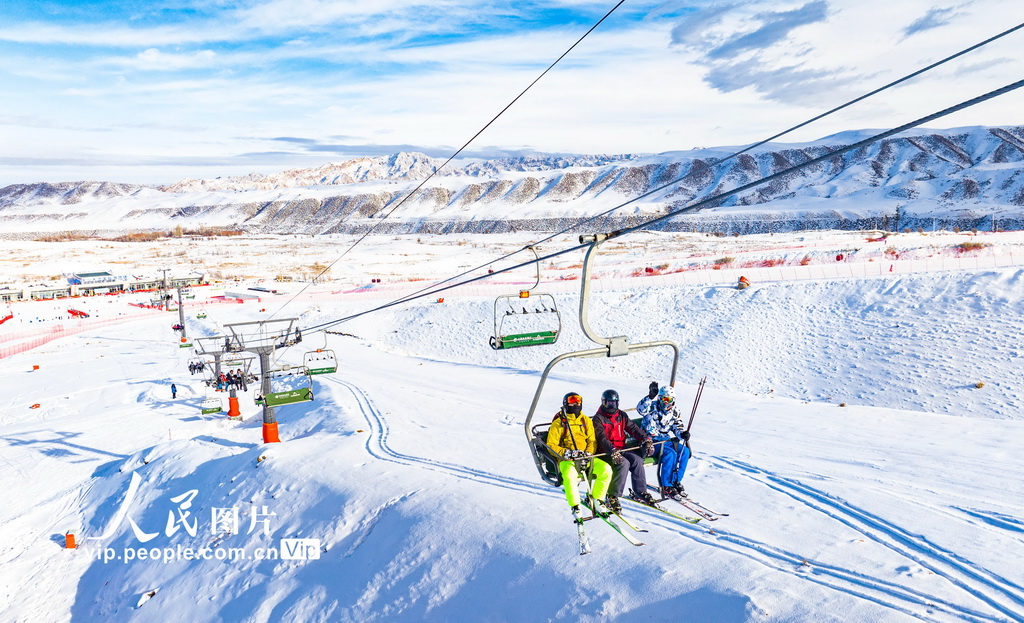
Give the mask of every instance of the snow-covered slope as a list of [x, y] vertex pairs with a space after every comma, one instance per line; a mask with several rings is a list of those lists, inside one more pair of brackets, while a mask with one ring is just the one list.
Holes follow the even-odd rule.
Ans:
[[[556, 156], [469, 162], [447, 168], [392, 214], [393, 209], [441, 162], [418, 153], [359, 159], [309, 169], [213, 180], [186, 180], [170, 186], [129, 193], [119, 185], [99, 185], [122, 189], [119, 197], [93, 190], [98, 185], [19, 185], [0, 189], [0, 219], [7, 233], [61, 230], [106, 230], [223, 227], [257, 232], [300, 233], [354, 232], [374, 225], [380, 232], [487, 232], [517, 230], [548, 230], [570, 224], [572, 219], [601, 213], [648, 192], [649, 196], [614, 213], [607, 226], [616, 227], [700, 201], [815, 158], [874, 133], [865, 131], [844, 133], [806, 144], [769, 144], [734, 159], [723, 161], [738, 148], [706, 149], [646, 156]], [[713, 231], [778, 231], [810, 226], [816, 228], [889, 226], [965, 228], [992, 226], [995, 218], [1003, 229], [1020, 229], [1024, 194], [1024, 127], [943, 129], [911, 131], [821, 163], [737, 195], [666, 225], [669, 229]]]
[[[242, 400], [243, 424], [198, 413], [202, 386], [185, 368], [190, 355], [173, 341], [166, 319], [142, 320], [61, 340], [0, 362], [0, 413], [4, 414], [0, 479], [8, 501], [0, 509], [0, 620], [233, 621], [605, 621], [1020, 621], [1023, 610], [1024, 423], [1018, 411], [1023, 382], [1016, 350], [1022, 317], [1021, 270], [1007, 270], [727, 288], [625, 288], [598, 293], [592, 312], [595, 329], [604, 334], [677, 340], [683, 347], [678, 392], [688, 403], [699, 375], [710, 377], [693, 429], [695, 455], [684, 482], [693, 497], [730, 516], [692, 526], [632, 505], [626, 514], [648, 529], [637, 548], [597, 521], [586, 524], [596, 552], [580, 558], [564, 497], [540, 481], [526, 448], [523, 423], [541, 369], [555, 354], [585, 345], [578, 330], [568, 330], [556, 346], [495, 352], [486, 347], [492, 302], [451, 296], [444, 304], [412, 304], [337, 327], [357, 337], [313, 334], [282, 358], [297, 364], [303, 348], [332, 347], [342, 359], [339, 374], [316, 379], [316, 402], [278, 408], [283, 444], [261, 444], [259, 412], [250, 399]], [[616, 387], [628, 404], [643, 395], [651, 377], [665, 382], [667, 362], [658, 356], [635, 356], [559, 365], [544, 394], [538, 421], [549, 418], [565, 390], [580, 390], [591, 413], [602, 390]], [[207, 320], [188, 319], [192, 335], [215, 334], [223, 323], [298, 314], [305, 326], [366, 307], [355, 297], [308, 306], [297, 302], [279, 312], [280, 300], [211, 307]], [[319, 540], [308, 560], [256, 560], [291, 537]], [[239, 525], [214, 524], [214, 509], [238, 512]], [[186, 551], [224, 552], [224, 559], [184, 559]], [[76, 533], [81, 549], [61, 549], [68, 530]], [[245, 552], [228, 561], [230, 547]]]

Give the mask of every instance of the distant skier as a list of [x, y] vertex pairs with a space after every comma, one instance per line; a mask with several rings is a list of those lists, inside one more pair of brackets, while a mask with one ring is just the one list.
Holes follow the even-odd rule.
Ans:
[[170, 388], [172, 395], [172, 399], [176, 399], [177, 389], [176, 390], [176, 385], [172, 383], [170, 387]]
[[582, 414], [582, 398], [579, 393], [571, 392], [564, 396], [561, 410], [556, 414], [549, 429], [546, 442], [553, 452], [562, 459], [557, 465], [561, 474], [566, 498], [576, 522], [582, 522], [583, 514], [580, 509], [580, 498], [577, 486], [583, 476], [593, 483], [591, 498], [594, 502], [596, 512], [604, 512], [600, 501], [605, 499], [612, 477], [612, 467], [606, 462], [598, 458], [590, 459], [582, 458], [596, 453], [596, 441], [594, 427], [590, 418]]
[[[609, 456], [613, 465], [613, 476], [610, 494], [608, 498], [608, 507], [617, 513], [621, 508], [617, 498], [622, 496], [625, 486], [626, 475], [630, 474], [632, 487], [630, 498], [645, 504], [652, 505], [656, 502], [647, 491], [646, 475], [644, 469], [643, 458], [654, 454], [653, 443], [642, 429], [630, 420], [627, 414], [619, 409], [619, 395], [617, 391], [610, 389], [602, 393], [602, 405], [593, 417], [598, 452]], [[632, 450], [625, 450], [627, 437], [631, 437], [642, 444], [642, 454]]]
[[689, 445], [690, 433], [685, 428], [682, 416], [676, 407], [674, 387], [668, 386], [659, 388], [657, 381], [650, 383], [648, 396], [641, 399], [637, 406], [637, 413], [643, 416], [642, 425], [646, 433], [652, 437], [658, 446], [657, 455], [659, 459], [658, 477], [662, 498], [676, 498], [687, 496], [681, 483], [691, 452]]

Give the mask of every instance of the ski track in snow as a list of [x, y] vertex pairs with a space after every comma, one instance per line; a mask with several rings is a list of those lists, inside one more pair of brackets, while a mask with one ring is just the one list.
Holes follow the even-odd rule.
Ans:
[[[703, 457], [711, 462], [753, 479], [851, 528], [875, 542], [918, 564], [946, 580], [1014, 621], [1023, 620], [1020, 613], [1024, 603], [1024, 587], [931, 543], [921, 535], [915, 535], [881, 517], [792, 478], [777, 475], [744, 462], [723, 457]], [[814, 563], [813, 568], [856, 580], [863, 585], [894, 594], [902, 594], [923, 605], [938, 608], [961, 617], [987, 621], [1000, 621], [1004, 619], [970, 610], [906, 588], [865, 576]], [[1013, 602], [1017, 606], [1008, 606], [1003, 601]]]
[[367, 450], [374, 458], [406, 465], [414, 465], [478, 482], [529, 493], [550, 494], [551, 488], [522, 480], [464, 466], [423, 457], [417, 457], [398, 452], [389, 447], [387, 441], [390, 429], [385, 418], [361, 389], [354, 384], [334, 378], [325, 379], [345, 387], [355, 399], [359, 409], [373, 432], [366, 443]]
[[[701, 456], [711, 463], [760, 482], [857, 531], [872, 540], [942, 577], [1012, 620], [1021, 620], [1016, 610], [985, 593], [991, 591], [1019, 605], [1024, 605], [1024, 588], [943, 550], [879, 517], [793, 479], [778, 476], [743, 462], [720, 457]], [[645, 524], [653, 524], [697, 542], [727, 550], [777, 571], [781, 571], [838, 591], [846, 592], [924, 621], [932, 621], [937, 611], [966, 621], [989, 622], [1006, 621], [1003, 617], [962, 606], [908, 587], [837, 566], [815, 562], [804, 566], [798, 553], [778, 548], [758, 540], [724, 530], [717, 523], [711, 533], [699, 525], [684, 526], [656, 511], [636, 507], [635, 512], [644, 516]], [[387, 445], [390, 429], [387, 420], [358, 386], [334, 377], [326, 380], [343, 387], [351, 394], [372, 432], [366, 443], [367, 452], [375, 458], [404, 465], [412, 465], [480, 483], [522, 492], [562, 498], [562, 490], [459, 465], [398, 452]]]

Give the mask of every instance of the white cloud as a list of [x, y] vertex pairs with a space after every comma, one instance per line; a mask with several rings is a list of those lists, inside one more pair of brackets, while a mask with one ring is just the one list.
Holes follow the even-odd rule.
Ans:
[[173, 71], [192, 68], [209, 67], [215, 63], [217, 54], [210, 50], [203, 50], [187, 53], [165, 53], [156, 48], [150, 48], [137, 55], [129, 65], [134, 69], [153, 71]]

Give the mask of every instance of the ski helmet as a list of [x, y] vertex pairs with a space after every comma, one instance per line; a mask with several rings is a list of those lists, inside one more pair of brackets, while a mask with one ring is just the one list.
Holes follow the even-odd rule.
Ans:
[[662, 386], [659, 391], [659, 399], [665, 407], [671, 408], [675, 402], [675, 392], [673, 386]]
[[603, 392], [601, 398], [602, 404], [602, 408], [607, 411], [613, 411], [617, 410], [619, 402], [619, 396], [618, 392], [612, 389], [610, 389]]

